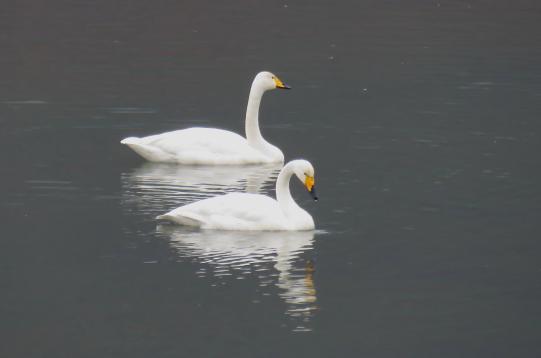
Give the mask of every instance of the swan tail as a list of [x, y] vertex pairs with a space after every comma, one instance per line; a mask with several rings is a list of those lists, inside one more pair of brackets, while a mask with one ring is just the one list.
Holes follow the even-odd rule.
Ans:
[[128, 137], [120, 141], [121, 144], [129, 145], [132, 144], [137, 144], [139, 142], [140, 138], [134, 137]]
[[146, 144], [141, 143], [141, 139], [136, 137], [129, 137], [124, 139], [119, 143], [126, 145], [142, 157], [150, 161], [155, 162], [165, 162], [170, 161], [171, 156], [160, 149]]
[[169, 221], [177, 224], [189, 226], [200, 227], [202, 226], [203, 222], [197, 215], [192, 214], [188, 213], [178, 214], [167, 213], [167, 214], [157, 216], [156, 219], [158, 220]]

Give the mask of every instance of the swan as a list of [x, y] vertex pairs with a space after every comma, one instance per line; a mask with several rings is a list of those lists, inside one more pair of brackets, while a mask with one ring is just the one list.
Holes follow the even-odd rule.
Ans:
[[166, 220], [178, 224], [198, 227], [202, 229], [234, 230], [247, 231], [284, 231], [313, 230], [315, 227], [313, 219], [310, 214], [300, 207], [292, 198], [289, 187], [290, 178], [294, 175], [302, 182], [315, 200], [317, 200], [314, 183], [314, 169], [310, 162], [301, 159], [291, 161], [283, 167], [278, 176], [276, 183], [276, 200], [264, 195], [245, 193], [233, 193], [206, 199], [182, 206], [156, 218], [160, 220]]
[[266, 71], [257, 74], [252, 83], [248, 101], [245, 123], [246, 138], [233, 132], [215, 128], [203, 128], [197, 127], [163, 133], [140, 138], [134, 137], [125, 138], [120, 143], [127, 145], [144, 158], [153, 162], [164, 162], [195, 165], [237, 165], [271, 163], [283, 163], [284, 156], [281, 150], [268, 142], [262, 136], [259, 128], [258, 113], [262, 97], [265, 92], [276, 88], [281, 89], [291, 89], [275, 75]]

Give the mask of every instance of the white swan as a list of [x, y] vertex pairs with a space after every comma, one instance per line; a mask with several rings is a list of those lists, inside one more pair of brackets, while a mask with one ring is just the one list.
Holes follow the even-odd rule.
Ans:
[[276, 200], [264, 195], [244, 193], [232, 193], [202, 200], [180, 207], [156, 218], [171, 221], [178, 224], [199, 227], [203, 229], [236, 230], [283, 230], [287, 231], [300, 230], [313, 230], [315, 226], [311, 215], [297, 205], [291, 195], [289, 188], [289, 182], [292, 175], [296, 175], [303, 183], [314, 199], [317, 200], [314, 184], [314, 168], [307, 160], [293, 160], [284, 166], [278, 176], [276, 184]]
[[149, 161], [199, 165], [228, 165], [272, 163], [283, 163], [284, 156], [280, 149], [269, 143], [262, 136], [259, 128], [258, 113], [263, 93], [274, 88], [289, 89], [280, 79], [271, 73], [265, 71], [257, 74], [252, 84], [248, 101], [245, 123], [246, 138], [229, 131], [213, 128], [202, 128], [196, 127], [153, 135], [141, 138], [131, 137], [123, 139], [121, 143], [127, 145], [137, 153]]

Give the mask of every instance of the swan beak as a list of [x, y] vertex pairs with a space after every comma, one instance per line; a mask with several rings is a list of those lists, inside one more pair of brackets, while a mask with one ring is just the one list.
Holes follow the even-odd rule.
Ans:
[[304, 183], [312, 198], [316, 201], [318, 200], [315, 189], [315, 185], [314, 177], [308, 176], [306, 176], [305, 183]]
[[315, 186], [313, 186], [311, 191], [309, 191], [309, 192], [311, 196], [314, 200], [314, 201], [318, 201], [318, 197], [316, 193]]
[[276, 88], [281, 89], [291, 89], [291, 87], [283, 83], [279, 78], [275, 77], [273, 77], [273, 79], [275, 83]]

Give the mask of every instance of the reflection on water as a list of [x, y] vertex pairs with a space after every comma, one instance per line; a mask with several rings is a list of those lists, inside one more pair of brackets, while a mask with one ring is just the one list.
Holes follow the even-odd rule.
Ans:
[[[245, 232], [199, 231], [171, 225], [159, 225], [157, 231], [168, 238], [170, 246], [174, 249], [180, 260], [188, 258], [196, 261], [198, 266], [195, 270], [199, 276], [207, 276], [218, 280], [226, 276], [256, 281], [262, 296], [272, 295], [272, 288], [278, 288], [278, 294], [286, 304], [285, 314], [293, 321], [295, 331], [310, 331], [310, 320], [316, 309], [316, 292], [313, 280], [314, 267], [312, 261], [304, 259], [300, 255], [313, 250], [314, 232]], [[184, 166], [156, 163], [145, 163], [140, 167], [121, 176], [123, 210], [129, 215], [142, 215], [151, 220], [158, 214], [190, 202], [230, 192], [241, 192], [260, 193], [274, 196], [270, 192], [274, 190], [276, 178], [282, 165], [274, 165], [229, 167]]]
[[138, 168], [121, 176], [122, 188], [122, 204], [125, 209], [138, 211], [142, 213], [154, 216], [190, 202], [230, 192], [268, 193], [275, 185], [276, 178], [281, 168], [281, 164], [250, 166], [185, 166], [157, 163], [146, 163]]
[[295, 326], [294, 331], [311, 331], [310, 322], [316, 309], [316, 290], [313, 279], [314, 268], [313, 261], [302, 258], [303, 254], [313, 249], [314, 232], [236, 232], [205, 230], [195, 231], [171, 225], [159, 225], [157, 231], [170, 239], [170, 247], [174, 248], [180, 259], [188, 258], [196, 261], [202, 266], [197, 269], [198, 275], [219, 279], [223, 276], [232, 276], [239, 279], [255, 279], [263, 295], [270, 295], [264, 289], [274, 286], [279, 288], [279, 295], [286, 303], [286, 316], [293, 320]]

